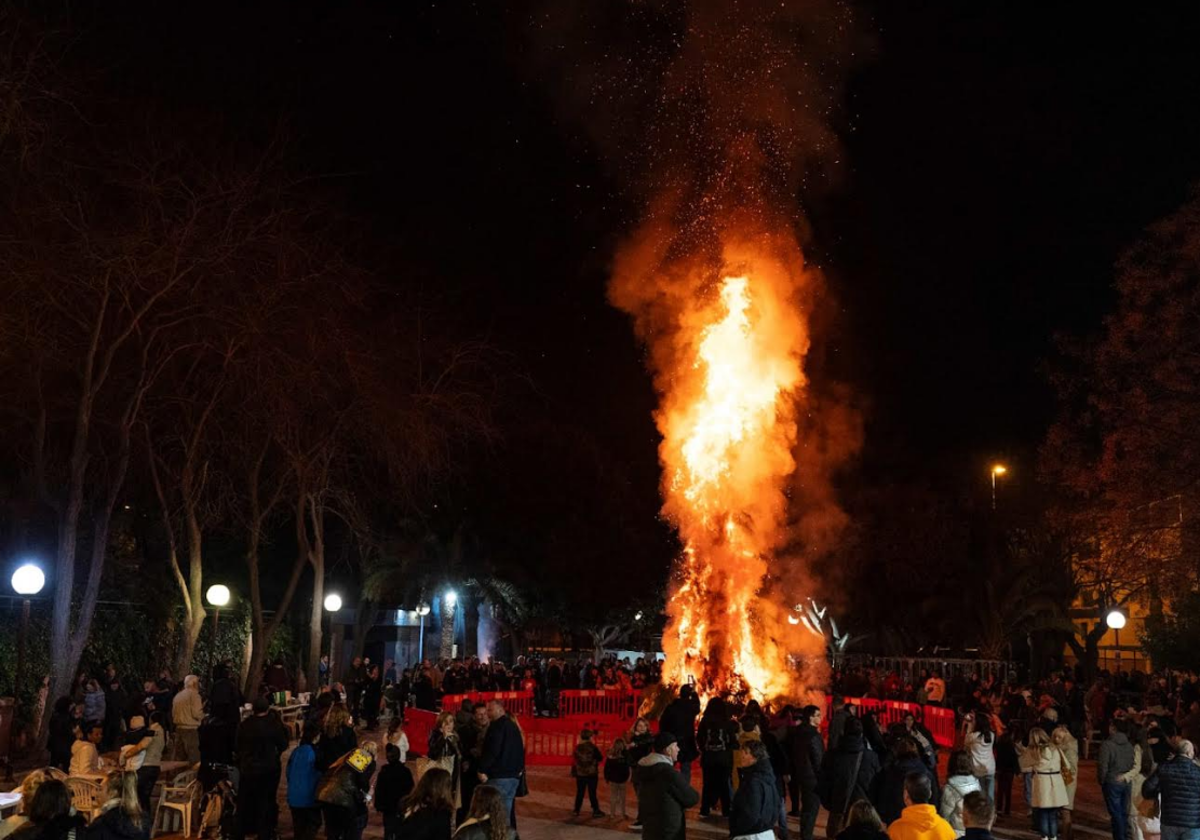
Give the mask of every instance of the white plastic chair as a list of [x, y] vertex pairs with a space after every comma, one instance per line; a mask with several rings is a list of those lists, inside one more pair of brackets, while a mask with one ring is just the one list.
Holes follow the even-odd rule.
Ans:
[[72, 798], [72, 803], [76, 811], [85, 815], [89, 822], [101, 812], [105, 803], [104, 788], [103, 783], [96, 779], [81, 777], [68, 777], [66, 783]]
[[[185, 838], [190, 838], [193, 821], [193, 813], [200, 790], [200, 785], [195, 771], [185, 771], [178, 774], [169, 785], [164, 785], [155, 812], [154, 822], [151, 831], [151, 837], [160, 830], [167, 831], [174, 831], [174, 816], [178, 815], [182, 823], [182, 831]], [[167, 820], [173, 823], [169, 828], [166, 824]]]

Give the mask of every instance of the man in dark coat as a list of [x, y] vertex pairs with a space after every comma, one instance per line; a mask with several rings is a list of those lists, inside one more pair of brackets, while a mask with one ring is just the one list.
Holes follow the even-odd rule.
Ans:
[[516, 723], [507, 715], [502, 701], [494, 699], [487, 703], [487, 712], [490, 720], [484, 733], [480, 757], [476, 766], [478, 782], [495, 786], [500, 792], [510, 816], [510, 823], [515, 829], [516, 823], [514, 802], [521, 778], [525, 771], [525, 750], [521, 733]]
[[281, 771], [280, 758], [289, 746], [289, 735], [278, 715], [270, 709], [270, 701], [261, 695], [254, 703], [252, 716], [241, 723], [237, 730], [236, 745], [240, 774], [238, 817], [240, 835], [255, 834], [261, 838], [273, 838], [278, 817], [277, 796]]
[[751, 740], [744, 745], [743, 750], [754, 762], [741, 769], [739, 786], [733, 800], [729, 826], [730, 837], [749, 836], [771, 831], [778, 821], [783, 804], [778, 783], [765, 745], [760, 741]]
[[824, 750], [820, 730], [822, 711], [818, 706], [810, 705], [800, 710], [799, 725], [789, 728], [786, 741], [791, 767], [790, 793], [792, 804], [792, 815], [800, 817], [801, 840], [812, 840], [820, 807], [820, 800], [817, 789], [819, 776], [824, 757]]
[[1177, 746], [1178, 751], [1159, 765], [1143, 784], [1142, 797], [1149, 800], [1161, 795], [1161, 840], [1180, 840], [1200, 834], [1200, 768], [1194, 761], [1194, 747], [1190, 741], [1181, 741]]
[[660, 719], [660, 731], [668, 732], [675, 736], [679, 747], [678, 761], [680, 772], [690, 785], [692, 763], [700, 757], [696, 739], [696, 719], [700, 711], [700, 704], [692, 685], [683, 685], [679, 692], [679, 696], [666, 707]]
[[826, 836], [835, 837], [839, 833], [851, 805], [862, 799], [869, 799], [881, 767], [878, 755], [866, 749], [862, 723], [859, 719], [851, 717], [846, 720], [842, 737], [836, 748], [825, 754], [818, 782], [818, 791], [821, 802], [830, 813]]
[[685, 840], [685, 811], [699, 803], [700, 796], [674, 767], [679, 755], [679, 747], [674, 735], [668, 732], [661, 732], [654, 738], [654, 751], [638, 762], [640, 773], [639, 811], [645, 840]]

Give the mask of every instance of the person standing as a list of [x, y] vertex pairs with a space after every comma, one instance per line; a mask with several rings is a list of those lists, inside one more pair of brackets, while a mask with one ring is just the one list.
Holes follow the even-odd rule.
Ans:
[[1066, 840], [1074, 840], [1073, 825], [1073, 811], [1078, 782], [1079, 754], [1078, 742], [1066, 724], [1059, 724], [1051, 734], [1052, 745], [1059, 750], [1063, 763], [1063, 777], [1067, 792], [1067, 803], [1059, 812], [1059, 827], [1061, 836]]
[[604, 776], [609, 788], [610, 800], [610, 814], [614, 817], [627, 818], [626, 803], [626, 790], [630, 775], [630, 769], [627, 758], [624, 738], [617, 737], [612, 743], [604, 765]]
[[971, 758], [966, 752], [956, 751], [950, 755], [948, 770], [948, 779], [941, 792], [940, 815], [950, 823], [958, 837], [965, 835], [965, 826], [962, 814], [965, 797], [973, 792], [983, 792], [979, 782], [973, 771]]
[[289, 735], [278, 715], [271, 710], [269, 700], [263, 695], [254, 700], [252, 715], [242, 722], [237, 731], [236, 746], [240, 773], [238, 817], [241, 837], [252, 833], [261, 838], [273, 838], [278, 818], [277, 796], [281, 770], [280, 759], [289, 746]]
[[1036, 830], [1044, 840], [1055, 840], [1058, 836], [1058, 811], [1068, 805], [1068, 797], [1063, 773], [1064, 763], [1061, 752], [1054, 747], [1045, 731], [1039, 727], [1030, 731], [1029, 748], [1023, 756], [1032, 775], [1031, 803]]
[[733, 799], [729, 825], [730, 836], [735, 840], [774, 840], [773, 827], [777, 824], [782, 804], [782, 799], [767, 749], [763, 742], [751, 740], [744, 744], [742, 749], [747, 759], [741, 773], [740, 785]]
[[361, 656], [355, 656], [344, 678], [349, 709], [354, 725], [358, 725], [360, 719], [362, 694], [367, 681], [367, 672]]
[[287, 803], [291, 812], [294, 840], [314, 840], [321, 825], [321, 811], [320, 804], [315, 797], [321, 774], [316, 765], [316, 753], [314, 742], [321, 732], [320, 725], [315, 721], [310, 721], [305, 724], [300, 743], [292, 752], [287, 767]]
[[1161, 840], [1198, 840], [1200, 836], [1200, 768], [1195, 761], [1195, 748], [1190, 740], [1181, 740], [1176, 746], [1176, 751], [1155, 769], [1145, 781], [1142, 788], [1142, 796], [1147, 799], [1161, 798]]
[[971, 730], [966, 733], [964, 741], [964, 748], [970, 757], [973, 774], [978, 780], [980, 788], [988, 797], [990, 801], [995, 801], [995, 779], [996, 773], [995, 736], [992, 730], [990, 714], [981, 711], [971, 714]]
[[198, 730], [204, 719], [203, 701], [199, 691], [199, 678], [194, 675], [187, 675], [184, 680], [184, 687], [172, 699], [172, 720], [176, 738], [175, 755], [179, 759], [180, 753], [187, 762], [193, 764], [200, 761], [200, 751]]
[[1134, 749], [1127, 735], [1127, 724], [1124, 720], [1116, 719], [1109, 724], [1109, 737], [1101, 744], [1097, 762], [1098, 779], [1110, 817], [1113, 840], [1126, 840], [1132, 791], [1130, 782], [1125, 777], [1134, 769]]
[[580, 740], [573, 751], [571, 774], [576, 780], [576, 790], [573, 814], [579, 817], [585, 791], [592, 809], [593, 817], [598, 818], [606, 815], [600, 809], [597, 792], [599, 776], [603, 755], [599, 749], [592, 741], [593, 734], [591, 730], [586, 728], [581, 731]]
[[[730, 719], [728, 707], [724, 700], [718, 697], [710, 700], [706, 706], [698, 729], [698, 740], [701, 751], [702, 793], [700, 808], [701, 819], [708, 817], [713, 806], [719, 806], [723, 817], [730, 814], [733, 791], [732, 786], [733, 749], [737, 741], [737, 727]], [[632, 764], [634, 757], [631, 750], [630, 758]]]
[[510, 816], [510, 825], [516, 828], [515, 803], [516, 794], [525, 770], [525, 750], [522, 735], [516, 723], [507, 714], [502, 701], [493, 699], [487, 702], [487, 710], [489, 721], [484, 737], [478, 768], [477, 777], [480, 782], [492, 785], [500, 791]]
[[[643, 835], [646, 840], [685, 840], [685, 811], [699, 803], [700, 796], [674, 767], [678, 758], [679, 746], [673, 734], [661, 731], [653, 740], [653, 752], [639, 761], [640, 778], [639, 809], [643, 826]], [[777, 810], [772, 815], [772, 826]]]
[[462, 749], [455, 728], [455, 715], [445, 710], [439, 714], [436, 720], [435, 727], [429, 736], [427, 756], [431, 766], [440, 767], [450, 773], [454, 790], [456, 812], [462, 805], [461, 798]]
[[800, 710], [799, 725], [789, 729], [787, 736], [787, 746], [791, 761], [791, 775], [790, 790], [792, 805], [791, 815], [800, 817], [801, 840], [813, 840], [820, 804], [818, 785], [820, 769], [824, 759], [824, 746], [821, 738], [820, 727], [822, 720], [822, 711], [818, 706], [810, 705]]
[[927, 679], [924, 688], [926, 696], [926, 701], [929, 705], [940, 706], [944, 704], [946, 696], [946, 685], [944, 680], [935, 673]]
[[866, 748], [862, 723], [857, 717], [847, 720], [840, 743], [825, 755], [818, 782], [818, 791], [822, 804], [830, 812], [826, 830], [826, 837], [836, 837], [851, 806], [858, 801], [869, 798], [881, 769], [879, 758], [876, 753]]
[[674, 699], [664, 710], [659, 723], [660, 731], [669, 732], [675, 736], [679, 745], [679, 757], [680, 771], [690, 785], [692, 764], [699, 756], [696, 735], [696, 720], [700, 712], [700, 703], [692, 686], [685, 684], [680, 688], [678, 698]]
[[72, 704], [69, 697], [63, 696], [55, 702], [48, 726], [49, 734], [47, 745], [50, 753], [50, 765], [66, 772], [69, 765], [71, 756], [71, 746], [75, 739], [75, 729], [76, 723], [72, 710]]
[[385, 748], [387, 763], [379, 772], [375, 788], [375, 809], [382, 815], [385, 840], [396, 840], [400, 822], [400, 802], [414, 790], [414, 780], [411, 772], [402, 761], [399, 750], [394, 744], [388, 743]]

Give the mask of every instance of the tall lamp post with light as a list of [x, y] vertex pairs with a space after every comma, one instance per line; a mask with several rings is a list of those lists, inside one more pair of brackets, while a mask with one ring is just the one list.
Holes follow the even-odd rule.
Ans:
[[418, 657], [418, 664], [424, 660], [424, 643], [425, 621], [431, 611], [431, 607], [426, 601], [421, 601], [416, 607], [416, 612], [420, 618], [419, 644]]
[[[36, 595], [44, 588], [45, 576], [41, 568], [32, 562], [26, 562], [16, 569], [11, 578], [11, 584], [14, 591], [23, 598], [22, 607], [22, 615], [18, 638], [17, 662], [14, 680], [14, 714], [21, 701], [21, 691], [24, 672], [26, 642], [30, 618], [31, 604], [30, 597]], [[12, 759], [10, 754], [6, 759], [5, 780], [11, 782], [13, 779]]]
[[219, 615], [221, 608], [229, 604], [231, 597], [231, 593], [228, 587], [222, 584], [214, 584], [207, 589], [205, 596], [207, 602], [213, 609], [212, 631], [209, 661], [209, 680], [215, 679], [214, 670], [216, 659], [216, 651], [218, 635]]
[[[336, 593], [331, 593], [325, 596], [323, 603], [325, 610], [330, 613], [336, 613], [342, 608], [343, 604], [341, 596]], [[331, 615], [330, 648], [330, 658], [328, 671], [330, 684], [333, 685], [335, 670], [336, 646], [335, 641], [336, 635], [333, 631]]]
[[1003, 476], [1008, 472], [1007, 467], [1002, 464], [995, 464], [991, 467], [992, 505], [994, 512], [997, 508], [997, 481], [998, 477]]
[[1120, 671], [1121, 657], [1120, 634], [1120, 630], [1126, 626], [1127, 618], [1125, 614], [1122, 610], [1114, 608], [1108, 612], [1105, 618], [1106, 625], [1114, 631], [1115, 638], [1116, 660], [1116, 669], [1119, 674]]
[[41, 568], [32, 562], [26, 562], [15, 570], [11, 579], [11, 584], [14, 591], [23, 597], [22, 606], [22, 615], [18, 639], [17, 661], [14, 682], [14, 696], [19, 704], [20, 693], [24, 675], [25, 653], [31, 607], [30, 597], [39, 594], [45, 584], [45, 575]]

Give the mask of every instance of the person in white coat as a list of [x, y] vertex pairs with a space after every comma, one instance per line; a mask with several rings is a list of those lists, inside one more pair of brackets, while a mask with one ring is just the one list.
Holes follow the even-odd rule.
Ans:
[[980, 783], [973, 771], [972, 759], [965, 751], [956, 751], [950, 755], [948, 770], [949, 777], [942, 789], [939, 813], [953, 828], [957, 837], [964, 837], [966, 830], [963, 819], [963, 800], [971, 792], [981, 792]]
[[990, 714], [978, 712], [970, 716], [967, 724], [970, 728], [964, 738], [964, 747], [971, 759], [973, 775], [979, 780], [981, 790], [988, 796], [989, 801], [994, 803], [996, 767], [995, 748], [996, 737], [992, 729]]
[[1021, 755], [1022, 769], [1031, 773], [1031, 801], [1036, 829], [1043, 840], [1058, 840], [1058, 812], [1068, 804], [1068, 794], [1062, 771], [1064, 765], [1061, 753], [1052, 743], [1044, 729], [1036, 728], [1030, 731], [1028, 748]]

